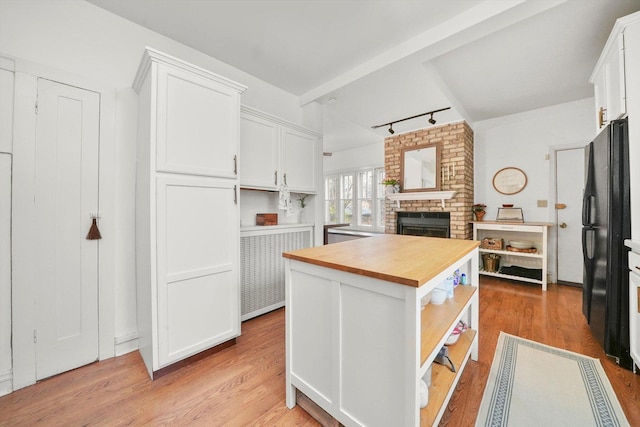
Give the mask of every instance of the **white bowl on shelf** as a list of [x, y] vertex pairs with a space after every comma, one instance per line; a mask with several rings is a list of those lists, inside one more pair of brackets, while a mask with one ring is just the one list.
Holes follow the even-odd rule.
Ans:
[[527, 249], [532, 248], [534, 244], [532, 241], [526, 240], [512, 240], [509, 242], [510, 246], [511, 246], [517, 249]]
[[447, 291], [441, 288], [435, 288], [431, 293], [431, 297], [430, 302], [431, 304], [440, 305], [444, 303], [447, 297]]

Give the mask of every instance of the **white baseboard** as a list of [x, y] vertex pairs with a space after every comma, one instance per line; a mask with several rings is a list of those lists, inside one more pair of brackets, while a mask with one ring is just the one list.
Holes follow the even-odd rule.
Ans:
[[120, 356], [136, 350], [138, 349], [138, 337], [137, 332], [131, 332], [131, 333], [115, 338], [114, 342], [115, 346], [115, 357]]
[[13, 389], [12, 384], [12, 372], [11, 370], [3, 372], [0, 372], [0, 396], [3, 396], [12, 393]]

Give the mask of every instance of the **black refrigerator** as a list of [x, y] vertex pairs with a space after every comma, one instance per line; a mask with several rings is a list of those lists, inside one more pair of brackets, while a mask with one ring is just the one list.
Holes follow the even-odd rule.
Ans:
[[583, 311], [593, 335], [602, 346], [606, 354], [614, 358], [621, 367], [632, 369], [632, 360], [630, 354], [628, 264], [628, 250], [624, 244], [624, 240], [630, 238], [631, 232], [627, 119], [612, 121], [586, 148], [587, 171], [582, 210], [582, 237], [584, 268], [583, 295]]

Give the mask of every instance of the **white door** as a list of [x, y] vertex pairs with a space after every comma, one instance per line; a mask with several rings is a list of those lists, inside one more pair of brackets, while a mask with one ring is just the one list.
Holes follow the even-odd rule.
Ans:
[[99, 94], [39, 78], [36, 136], [34, 203], [37, 221], [33, 226], [38, 240], [33, 249], [35, 258], [37, 289], [35, 298], [36, 326], [34, 334], [36, 357], [36, 379], [42, 379], [98, 360], [98, 240], [85, 240], [92, 221], [90, 215], [98, 211]]
[[556, 206], [557, 260], [558, 282], [562, 282], [581, 286], [583, 279], [583, 267], [581, 233], [582, 224], [581, 222], [582, 198], [584, 187], [584, 148], [561, 150], [556, 152]]

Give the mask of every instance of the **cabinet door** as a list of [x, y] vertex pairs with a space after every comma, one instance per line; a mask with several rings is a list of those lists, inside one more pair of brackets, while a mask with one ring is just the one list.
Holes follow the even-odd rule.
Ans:
[[278, 183], [278, 126], [272, 122], [256, 117], [243, 114], [241, 118], [240, 145], [240, 183], [244, 187], [273, 190], [277, 189]]
[[595, 113], [596, 131], [598, 132], [606, 126], [606, 111], [607, 107], [605, 87], [605, 67], [602, 67], [597, 73], [594, 78], [593, 85], [594, 83]]
[[162, 367], [228, 340], [240, 334], [239, 299], [239, 252], [238, 209], [233, 181], [224, 179], [177, 177], [164, 177], [157, 180], [157, 299], [158, 363]]
[[595, 104], [596, 108], [596, 120], [599, 131], [608, 125], [610, 121], [623, 117], [626, 113], [626, 96], [625, 73], [624, 41], [623, 34], [620, 34], [605, 58], [603, 65], [594, 77]]
[[236, 177], [236, 159], [238, 138], [239, 96], [237, 91], [217, 82], [181, 69], [177, 69], [160, 63], [158, 67], [157, 92], [156, 128], [157, 136], [157, 171], [223, 177]]
[[315, 150], [316, 138], [310, 135], [289, 128], [283, 127], [281, 132], [281, 150], [282, 166], [281, 168], [282, 176], [291, 191], [314, 193], [316, 192], [316, 182], [315, 178], [316, 172]]
[[625, 91], [624, 60], [623, 39], [622, 33], [618, 38], [617, 42], [608, 54], [605, 69], [605, 86], [607, 109], [606, 120], [609, 121], [621, 118], [626, 112]]
[[630, 318], [630, 352], [636, 366], [640, 366], [640, 309], [639, 311], [640, 303], [640, 275], [630, 272], [629, 275], [629, 286], [630, 296], [629, 294], [630, 308], [629, 316]]

